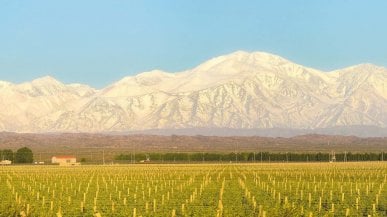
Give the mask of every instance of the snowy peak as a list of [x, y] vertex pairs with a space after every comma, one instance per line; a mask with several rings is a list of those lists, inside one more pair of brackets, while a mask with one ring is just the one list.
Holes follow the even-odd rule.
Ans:
[[214, 58], [198, 66], [194, 71], [207, 71], [218, 70], [216, 71], [223, 70], [229, 70], [250, 67], [278, 66], [285, 63], [289, 63], [290, 61], [278, 56], [271, 54], [263, 52], [256, 52], [250, 53], [243, 51], [239, 51], [226, 55], [225, 55]]
[[12, 85], [12, 83], [5, 81], [0, 81], [0, 89], [8, 87]]
[[370, 63], [362, 63], [364, 64], [360, 64], [343, 69], [343, 70], [350, 71], [359, 71], [361, 72], [366, 71], [371, 72], [369, 71], [373, 72], [381, 70], [385, 69], [384, 68]]
[[230, 61], [249, 62], [265, 63], [278, 64], [282, 62], [291, 62], [277, 55], [272, 54], [264, 52], [252, 52], [240, 51], [236, 51], [236, 52], [226, 55], [215, 58], [213, 59], [222, 59]]
[[67, 85], [68, 88], [70, 88], [80, 96], [82, 97], [91, 96], [97, 93], [97, 90], [87, 85], [76, 83], [71, 84]]
[[359, 65], [353, 66], [331, 72], [329, 75], [335, 78], [339, 91], [344, 91], [348, 96], [348, 93], [363, 93], [373, 91], [373, 93], [381, 96], [387, 99], [387, 90], [386, 86], [387, 76], [387, 69], [383, 67], [378, 66], [371, 64], [361, 64]]
[[63, 88], [65, 88], [65, 85], [53, 78], [48, 76], [44, 76], [46, 77], [39, 78], [34, 80], [30, 82], [26, 82], [15, 86], [15, 90], [21, 93], [23, 93], [33, 97], [44, 96], [56, 95], [59, 91], [60, 93]]
[[330, 72], [324, 72], [295, 63], [279, 56], [263, 52], [251, 52], [238, 51], [233, 53], [213, 58], [194, 68], [177, 73], [170, 73], [159, 70], [155, 70], [124, 78], [100, 90], [96, 90], [84, 84], [64, 84], [54, 78], [48, 76], [20, 84], [15, 84], [0, 81], [0, 130], [20, 132], [103, 132], [157, 129], [212, 128], [255, 129], [279, 128], [284, 129], [314, 129], [359, 126], [372, 126], [384, 129], [387, 127], [387, 69], [370, 64], [362, 64]]
[[366, 64], [361, 64], [344, 68], [343, 69], [335, 70], [331, 72], [327, 73], [329, 75], [333, 77], [348, 76], [365, 76], [382, 74], [382, 75], [386, 73], [387, 69], [383, 67], [378, 66], [373, 64], [365, 63]]
[[152, 92], [165, 91], [169, 89], [168, 84], [175, 76], [174, 74], [165, 72], [160, 70], [152, 70], [154, 71], [144, 72], [139, 74], [135, 76], [129, 76], [124, 78], [105, 88], [101, 92], [101, 96], [108, 97], [123, 97], [141, 95], [152, 93]]
[[160, 70], [151, 70], [153, 71], [145, 72], [141, 73], [133, 77], [133, 78], [137, 84], [145, 86], [153, 86], [158, 85], [168, 79], [170, 79], [174, 77], [174, 74], [165, 72]]
[[153, 71], [145, 72], [141, 73], [135, 76], [137, 78], [152, 78], [156, 77], [160, 78], [167, 77], [173, 77], [174, 74], [159, 70], [151, 70]]
[[34, 79], [34, 80], [29, 83], [31, 83], [35, 85], [47, 86], [52, 85], [50, 86], [59, 85], [64, 85], [56, 79], [50, 76], [45, 76], [40, 78]]
[[286, 62], [291, 62], [277, 55], [272, 54], [264, 52], [253, 52], [251, 53], [243, 51], [238, 51], [226, 56], [229, 57], [229, 58], [238, 60], [242, 62], [253, 62], [271, 64], [275, 65], [280, 64]]
[[6, 90], [13, 93], [21, 95], [25, 95], [27, 97], [39, 97], [50, 96], [61, 97], [65, 94], [69, 95], [73, 94], [77, 95], [82, 96], [88, 95], [89, 96], [96, 93], [95, 89], [83, 84], [71, 84], [67, 85], [50, 76], [43, 76], [45, 77], [38, 78], [31, 81], [18, 84], [13, 84], [8, 82], [0, 81], [0, 89]]
[[120, 84], [129, 84], [138, 80], [155, 79], [160, 79], [168, 77], [173, 77], [174, 75], [174, 74], [166, 72], [159, 70], [151, 70], [153, 71], [143, 72], [138, 74], [134, 76], [129, 76], [122, 79], [115, 83]]

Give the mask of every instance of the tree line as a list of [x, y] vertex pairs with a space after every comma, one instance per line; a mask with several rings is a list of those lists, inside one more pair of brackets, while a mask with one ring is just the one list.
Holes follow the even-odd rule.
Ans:
[[13, 162], [16, 163], [32, 163], [33, 161], [33, 154], [32, 150], [26, 147], [24, 147], [19, 149], [15, 152], [14, 152], [10, 149], [8, 149], [0, 150], [0, 161], [4, 160], [8, 160]]
[[340, 162], [351, 161], [386, 161], [386, 157], [384, 152], [378, 153], [353, 153], [349, 152], [345, 153], [338, 153], [334, 154], [330, 153], [294, 153], [290, 152], [282, 153], [258, 152], [245, 152], [237, 153], [234, 152], [230, 153], [131, 153], [116, 155], [114, 160], [125, 162], [136, 162], [148, 159], [151, 161], [164, 162], [198, 162], [202, 161], [217, 162], [323, 162], [336, 161]]

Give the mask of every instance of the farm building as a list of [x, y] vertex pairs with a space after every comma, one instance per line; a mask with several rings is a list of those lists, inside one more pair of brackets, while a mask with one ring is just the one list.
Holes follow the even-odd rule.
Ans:
[[12, 161], [8, 160], [2, 160], [1, 162], [0, 160], [0, 165], [11, 165], [12, 163]]
[[76, 163], [76, 157], [74, 156], [53, 156], [51, 160], [53, 161], [50, 161], [54, 164], [72, 164]]

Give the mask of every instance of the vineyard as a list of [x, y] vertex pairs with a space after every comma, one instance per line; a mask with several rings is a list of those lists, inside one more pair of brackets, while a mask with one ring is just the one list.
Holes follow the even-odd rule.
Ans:
[[362, 162], [360, 163], [277, 163], [237, 164], [157, 164], [61, 167], [57, 166], [4, 166], [0, 168], [0, 216], [123, 216], [215, 216], [255, 216], [259, 217], [292, 216], [387, 216], [387, 164], [380, 162]]

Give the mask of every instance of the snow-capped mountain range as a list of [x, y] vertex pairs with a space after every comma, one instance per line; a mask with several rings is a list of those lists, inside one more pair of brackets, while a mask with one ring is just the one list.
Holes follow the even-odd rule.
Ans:
[[0, 80], [0, 131], [44, 133], [49, 132], [125, 132], [160, 129], [193, 129], [197, 128], [212, 129], [295, 129], [299, 130], [357, 126], [366, 127], [378, 127], [387, 133], [387, 69], [370, 64], [362, 64], [330, 72], [324, 72], [297, 64], [278, 56], [262, 52], [238, 52], [214, 58], [192, 69], [177, 73], [171, 73], [155, 70], [124, 78], [103, 89], [97, 90], [84, 84], [64, 84], [49, 76], [20, 84], [14, 84]]

